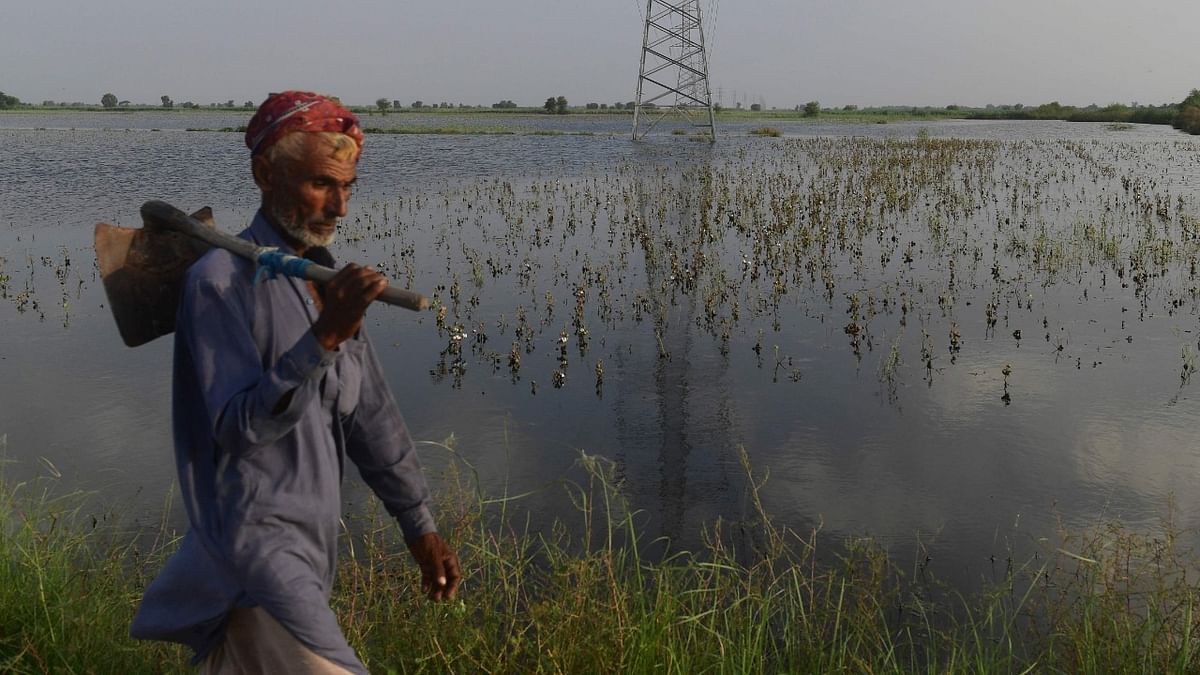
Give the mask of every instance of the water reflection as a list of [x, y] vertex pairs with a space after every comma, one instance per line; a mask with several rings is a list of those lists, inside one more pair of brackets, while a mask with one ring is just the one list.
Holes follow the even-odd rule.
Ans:
[[[622, 356], [619, 369], [624, 386], [614, 406], [620, 448], [619, 464], [639, 503], [652, 514], [652, 533], [676, 545], [694, 546], [697, 541], [694, 523], [711, 521], [716, 517], [737, 518], [742, 482], [735, 473], [737, 427], [731, 400], [733, 393], [726, 381], [727, 359], [710, 357], [704, 350], [695, 348], [698, 304], [694, 294], [678, 295], [674, 275], [682, 263], [660, 257], [669, 239], [697, 240], [699, 254], [715, 255], [711, 245], [704, 244], [700, 228], [699, 200], [685, 201], [682, 209], [665, 212], [665, 221], [660, 218], [662, 176], [652, 174], [637, 183], [637, 215], [646, 225], [639, 243], [639, 260], [643, 266], [655, 349], [642, 351], [639, 358]], [[665, 176], [676, 188], [699, 195], [704, 186], [680, 184], [684, 177]], [[700, 150], [695, 161], [706, 161], [707, 150]], [[658, 476], [657, 488], [650, 487], [650, 476]], [[649, 388], [641, 373], [651, 373]], [[642, 453], [655, 448], [655, 457]]]

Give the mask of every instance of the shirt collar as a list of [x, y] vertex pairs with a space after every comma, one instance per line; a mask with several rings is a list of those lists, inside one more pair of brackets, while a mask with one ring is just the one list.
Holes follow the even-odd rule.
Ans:
[[295, 255], [296, 251], [292, 247], [276, 230], [267, 220], [261, 208], [256, 213], [248, 229], [250, 239], [261, 246], [277, 247], [282, 252]]

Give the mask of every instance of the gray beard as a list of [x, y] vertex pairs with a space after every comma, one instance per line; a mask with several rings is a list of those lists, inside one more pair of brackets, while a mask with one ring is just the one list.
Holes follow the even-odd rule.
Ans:
[[325, 236], [319, 235], [315, 233], [283, 214], [279, 208], [272, 206], [270, 210], [275, 222], [292, 238], [306, 247], [328, 247], [336, 238], [336, 229]]

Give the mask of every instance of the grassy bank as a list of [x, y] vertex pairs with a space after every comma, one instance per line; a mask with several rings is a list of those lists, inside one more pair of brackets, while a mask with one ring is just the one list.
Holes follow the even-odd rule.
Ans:
[[6, 479], [0, 463], [0, 673], [133, 673], [162, 671], [155, 664], [180, 664], [165, 671], [182, 671], [186, 660], [183, 650], [170, 645], [136, 643], [127, 637], [129, 623], [141, 593], [168, 546], [140, 552], [106, 520], [81, 511], [82, 494], [55, 495], [49, 483], [16, 483]]
[[[1187, 576], [1195, 561], [1177, 549], [1171, 526], [1146, 537], [1117, 527], [1103, 527], [1080, 537], [1068, 534], [1034, 565], [1013, 565], [1003, 584], [968, 598], [913, 579], [871, 541], [844, 541], [836, 557], [817, 554], [827, 544], [818, 532], [800, 533], [777, 527], [761, 510], [751, 522], [709, 524], [705, 550], [649, 561], [607, 461], [582, 455], [587, 482], [566, 486], [578, 509], [546, 533], [526, 532], [512, 504], [479, 496], [469, 472], [452, 472], [441, 518], [468, 571], [460, 601], [436, 605], [420, 601], [412, 566], [393, 526], [368, 515], [363, 536], [346, 543], [334, 603], [349, 637], [374, 672], [629, 672], [836, 673], [1195, 672], [1196, 591]], [[55, 498], [34, 484], [4, 481], [0, 494], [0, 672], [185, 672], [186, 656], [174, 647], [130, 641], [124, 634], [143, 587], [173, 544], [139, 549], [112, 535], [115, 529], [78, 510], [73, 497]]]

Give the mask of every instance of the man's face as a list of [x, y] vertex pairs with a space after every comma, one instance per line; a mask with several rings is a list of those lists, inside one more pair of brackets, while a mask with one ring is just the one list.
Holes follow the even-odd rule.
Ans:
[[275, 171], [270, 171], [264, 184], [260, 182], [269, 214], [286, 234], [306, 247], [329, 245], [334, 240], [338, 220], [347, 214], [347, 204], [356, 176], [356, 159], [352, 157], [340, 160], [331, 156], [331, 148], [318, 138], [306, 134], [304, 150], [296, 160], [282, 160]]

